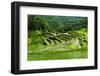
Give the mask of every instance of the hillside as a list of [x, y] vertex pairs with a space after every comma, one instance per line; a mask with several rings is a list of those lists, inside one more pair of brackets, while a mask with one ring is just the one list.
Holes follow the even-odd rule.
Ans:
[[28, 41], [27, 39], [28, 43], [28, 60], [47, 60], [51, 59], [49, 60], [56, 59], [67, 59], [82, 58], [86, 58], [87, 56], [88, 41], [87, 26], [87, 18], [85, 17], [73, 17], [67, 16], [69, 17], [59, 16], [37, 16], [29, 15], [28, 18]]
[[42, 51], [48, 51], [48, 49], [52, 51], [51, 48], [52, 50], [52, 46], [57, 46], [53, 48], [55, 48], [55, 49], [59, 47], [60, 49], [63, 48], [62, 51], [65, 47], [67, 51], [68, 50], [80, 48], [87, 47], [87, 32], [86, 34], [87, 30], [86, 29], [82, 29], [80, 30], [74, 31], [70, 31], [66, 33], [51, 33], [49, 32], [44, 34], [43, 32], [39, 31], [37, 31], [29, 33], [31, 35], [33, 35], [29, 38], [28, 39], [28, 44], [30, 48], [28, 50], [32, 52], [32, 51], [35, 52], [33, 51], [38, 51], [42, 49], [44, 50]]

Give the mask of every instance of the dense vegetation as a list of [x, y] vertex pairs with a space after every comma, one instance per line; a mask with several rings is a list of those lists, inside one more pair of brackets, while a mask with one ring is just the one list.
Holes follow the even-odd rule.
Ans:
[[[28, 60], [42, 60], [59, 59], [67, 59], [71, 58], [69, 59], [80, 58], [86, 58], [87, 56], [87, 45], [88, 43], [87, 39], [88, 41], [87, 30], [88, 32], [87, 27], [88, 29], [87, 24], [88, 24], [87, 17], [81, 17], [65, 16], [46, 16], [40, 15], [42, 16], [38, 15], [37, 16], [35, 15], [28, 15]], [[80, 55], [77, 55], [78, 54]]]
[[85, 17], [74, 17], [66, 16], [68, 17], [62, 16], [35, 16], [29, 15], [28, 18], [28, 26], [29, 30], [28, 28], [29, 31], [36, 30], [48, 31], [53, 32], [65, 32], [69, 31], [76, 30], [83, 28], [87, 28], [87, 18]]

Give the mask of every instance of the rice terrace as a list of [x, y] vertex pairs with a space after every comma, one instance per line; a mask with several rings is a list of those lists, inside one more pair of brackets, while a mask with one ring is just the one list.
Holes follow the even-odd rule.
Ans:
[[28, 22], [28, 36], [27, 40], [28, 44], [27, 43], [28, 49], [28, 53], [27, 51], [28, 57], [27, 61], [40, 60], [52, 60], [69, 59], [83, 59], [88, 57], [88, 19], [87, 17], [71, 16], [58, 16], [42, 15], [29, 15], [27, 16]]

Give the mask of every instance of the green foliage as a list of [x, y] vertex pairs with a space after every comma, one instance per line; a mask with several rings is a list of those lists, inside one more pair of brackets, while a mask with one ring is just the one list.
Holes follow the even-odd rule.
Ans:
[[79, 17], [65, 16], [45, 16], [39, 15], [41, 16], [37, 15], [39, 16], [33, 15], [28, 15], [28, 29], [29, 31], [34, 30], [51, 31], [49, 32], [66, 32], [74, 30], [78, 30], [82, 28], [87, 28], [87, 17]]
[[29, 44], [30, 42], [30, 38], [31, 40], [31, 44], [40, 44], [44, 41], [43, 40], [42, 32], [37, 30], [37, 31], [30, 32], [28, 38], [29, 36]]
[[[53, 48], [54, 51], [54, 48], [53, 48], [55, 44], [55, 51], [57, 48], [65, 48], [65, 49], [77, 49], [77, 48], [83, 48], [83, 47], [87, 47], [87, 45], [88, 43], [87, 43], [88, 41], [87, 41], [88, 39], [87, 39], [87, 33], [85, 32], [85, 29], [77, 30], [77, 31], [70, 31], [68, 33], [51, 33], [51, 32], [46, 33], [45, 34], [40, 31], [34, 31], [28, 34], [30, 34], [30, 37], [28, 38], [28, 43], [29, 45], [28, 45], [29, 47], [33, 47], [32, 49], [29, 48], [30, 51], [33, 50], [37, 48], [39, 50], [41, 49], [39, 47], [41, 47], [42, 49], [46, 49], [46, 47], [48, 48], [49, 47]], [[59, 44], [62, 44], [59, 46]], [[53, 45], [53, 47], [50, 46]], [[36, 46], [36, 48], [34, 46]], [[45, 48], [44, 46], [46, 46]], [[58, 45], [59, 47], [57, 47]], [[61, 45], [62, 47], [60, 47]], [[33, 52], [34, 52], [34, 51]]]
[[45, 20], [40, 16], [34, 16], [36, 17], [29, 15], [28, 18], [28, 31], [37, 30], [47, 31], [48, 29], [48, 23], [45, 21], [47, 20]]
[[80, 59], [78, 58], [84, 59], [88, 57], [87, 52], [87, 48], [84, 48], [80, 49], [73, 50], [67, 51], [68, 50], [59, 51], [49, 51], [39, 52], [29, 53], [28, 55], [28, 59], [29, 61], [38, 60], [54, 60], [67, 59]]
[[[88, 40], [88, 36], [87, 31], [88, 33], [87, 26], [87, 17], [79, 17], [63, 16], [44, 16], [40, 15], [42, 16], [36, 15], [28, 15], [28, 60], [41, 60], [58, 59], [67, 59], [82, 58], [86, 58], [87, 56]], [[85, 48], [85, 49], [83, 52], [82, 50]], [[80, 55], [77, 55], [78, 54]]]

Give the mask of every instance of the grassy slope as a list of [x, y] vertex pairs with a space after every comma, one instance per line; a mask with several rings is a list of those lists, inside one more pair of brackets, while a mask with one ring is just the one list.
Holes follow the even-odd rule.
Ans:
[[87, 48], [84, 48], [80, 49], [73, 50], [65, 51], [67, 50], [61, 51], [50, 51], [38, 52], [30, 53], [28, 56], [28, 60], [32, 61], [33, 60], [52, 60], [65, 59], [76, 59], [83, 58], [87, 58]]
[[[62, 43], [52, 44], [46, 46], [39, 44], [41, 45], [33, 45], [35, 44], [28, 46], [28, 59], [29, 61], [36, 60], [50, 60], [65, 59], [74, 59], [83, 58], [87, 58], [87, 47], [85, 47], [77, 49], [73, 48], [75, 49], [71, 48], [73, 49], [68, 49], [68, 46], [64, 45], [65, 42], [63, 41]], [[81, 29], [83, 30], [75, 31], [82, 34], [87, 35], [86, 31], [85, 33], [84, 30], [85, 29]], [[29, 38], [28, 41], [30, 41]], [[72, 46], [73, 45], [69, 46], [72, 47]]]

